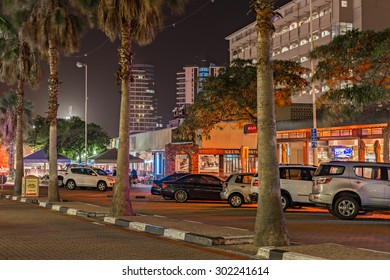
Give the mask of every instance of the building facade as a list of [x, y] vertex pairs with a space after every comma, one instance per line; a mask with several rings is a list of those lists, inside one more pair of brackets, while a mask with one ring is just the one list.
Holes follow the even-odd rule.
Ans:
[[[336, 36], [342, 34], [351, 29], [380, 31], [390, 27], [390, 1], [385, 0], [294, 0], [288, 3], [277, 10], [282, 16], [276, 19], [274, 23], [275, 27], [275, 31], [272, 36], [272, 59], [293, 60], [299, 62], [305, 67], [310, 69], [310, 62], [309, 55], [312, 41], [314, 47], [327, 44]], [[257, 59], [257, 36], [255, 22], [244, 27], [225, 38], [229, 43], [230, 61], [236, 58], [247, 59]], [[300, 92], [297, 96], [293, 98], [293, 103], [312, 103], [313, 98], [311, 88]], [[323, 84], [317, 84], [314, 91], [318, 95], [328, 90], [327, 86]], [[311, 74], [304, 74], [304, 77], [310, 78]], [[312, 22], [312, 30], [309, 28]]]
[[132, 73], [133, 80], [130, 84], [130, 133], [137, 133], [159, 129], [162, 127], [162, 117], [158, 115], [157, 108], [157, 100], [155, 90], [155, 69], [153, 65], [147, 64], [133, 64]]
[[187, 66], [183, 67], [183, 71], [178, 72], [176, 75], [176, 102], [177, 108], [187, 104], [192, 104], [197, 93], [201, 91], [201, 83], [206, 77], [211, 76], [217, 76], [218, 72], [221, 67], [213, 64], [211, 62], [208, 66], [205, 62], [203, 66]]

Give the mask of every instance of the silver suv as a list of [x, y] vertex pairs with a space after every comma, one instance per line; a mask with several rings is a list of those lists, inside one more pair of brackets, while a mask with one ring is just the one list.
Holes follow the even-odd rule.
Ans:
[[316, 172], [313, 179], [312, 192], [309, 199], [317, 205], [326, 207], [331, 214], [341, 219], [348, 220], [355, 218], [359, 211], [366, 211], [383, 209], [390, 210], [390, 164], [382, 163], [361, 162], [351, 161], [331, 161], [333, 162], [321, 163]]
[[236, 174], [231, 174], [225, 181], [223, 186], [223, 190], [221, 191], [220, 195], [223, 200], [227, 200], [229, 204], [233, 207], [240, 207], [244, 203], [252, 203], [251, 194], [251, 184], [252, 178], [254, 174], [252, 173], [238, 173]]
[[[281, 190], [281, 199], [284, 212], [287, 208], [292, 207], [306, 205], [314, 205], [309, 199], [309, 195], [311, 191], [312, 187], [312, 177], [316, 169], [315, 166], [308, 165], [290, 164], [285, 165], [279, 165], [279, 169]], [[252, 186], [253, 200], [257, 200], [258, 188], [258, 174], [255, 174], [252, 179]]]
[[71, 190], [75, 189], [77, 187], [95, 187], [101, 191], [105, 191], [109, 188], [113, 188], [116, 180], [115, 177], [109, 176], [107, 173], [100, 169], [96, 168], [83, 166], [77, 167], [72, 167], [67, 170], [64, 174], [63, 181], [66, 187]]

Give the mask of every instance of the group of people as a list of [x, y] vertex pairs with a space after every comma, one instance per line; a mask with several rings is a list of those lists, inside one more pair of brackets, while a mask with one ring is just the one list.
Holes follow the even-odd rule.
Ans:
[[[130, 177], [131, 181], [133, 184], [137, 184], [138, 182], [138, 175], [136, 170], [134, 169], [132, 169], [130, 173]], [[116, 173], [117, 171], [115, 167], [112, 174], [112, 176], [116, 176]]]

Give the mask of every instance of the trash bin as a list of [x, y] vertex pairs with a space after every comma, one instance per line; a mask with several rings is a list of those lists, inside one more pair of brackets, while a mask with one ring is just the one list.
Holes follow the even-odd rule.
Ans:
[[39, 177], [31, 175], [29, 175], [22, 178], [22, 196], [27, 197], [38, 197], [39, 195]]

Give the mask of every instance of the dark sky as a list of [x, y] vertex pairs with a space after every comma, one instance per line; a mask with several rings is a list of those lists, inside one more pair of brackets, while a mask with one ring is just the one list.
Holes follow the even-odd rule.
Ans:
[[[156, 93], [158, 100], [158, 113], [163, 116], [163, 123], [164, 127], [172, 117], [172, 110], [175, 106], [176, 83], [176, 72], [180, 71], [183, 66], [195, 63], [197, 57], [204, 56], [215, 61], [217, 65], [225, 65], [229, 60], [228, 41], [224, 38], [255, 20], [254, 13], [249, 13], [249, 0], [192, 0], [187, 4], [185, 13], [180, 16], [171, 16], [167, 14], [163, 31], [158, 34], [154, 42], [145, 47], [134, 46], [135, 58], [135, 63], [150, 63], [156, 66]], [[93, 122], [100, 125], [108, 132], [111, 137], [117, 137], [119, 124], [119, 106], [120, 102], [119, 87], [116, 83], [114, 74], [117, 68], [117, 42], [111, 43], [101, 31], [91, 30], [83, 37], [79, 54], [68, 57], [60, 57], [60, 64], [59, 74], [61, 82], [58, 117], [64, 117], [69, 115], [69, 106], [72, 106], [72, 115], [76, 115], [84, 119], [84, 80], [85, 70], [76, 66], [77, 61], [88, 64], [88, 122]], [[35, 91], [27, 90], [25, 98], [35, 102], [35, 114], [46, 116], [48, 101], [46, 77], [41, 85], [39, 90]], [[285, 3], [289, 0], [281, 0], [276, 3]], [[4, 86], [0, 86], [2, 95]], [[44, 73], [48, 72], [47, 66]], [[175, 27], [170, 26], [175, 23]]]

